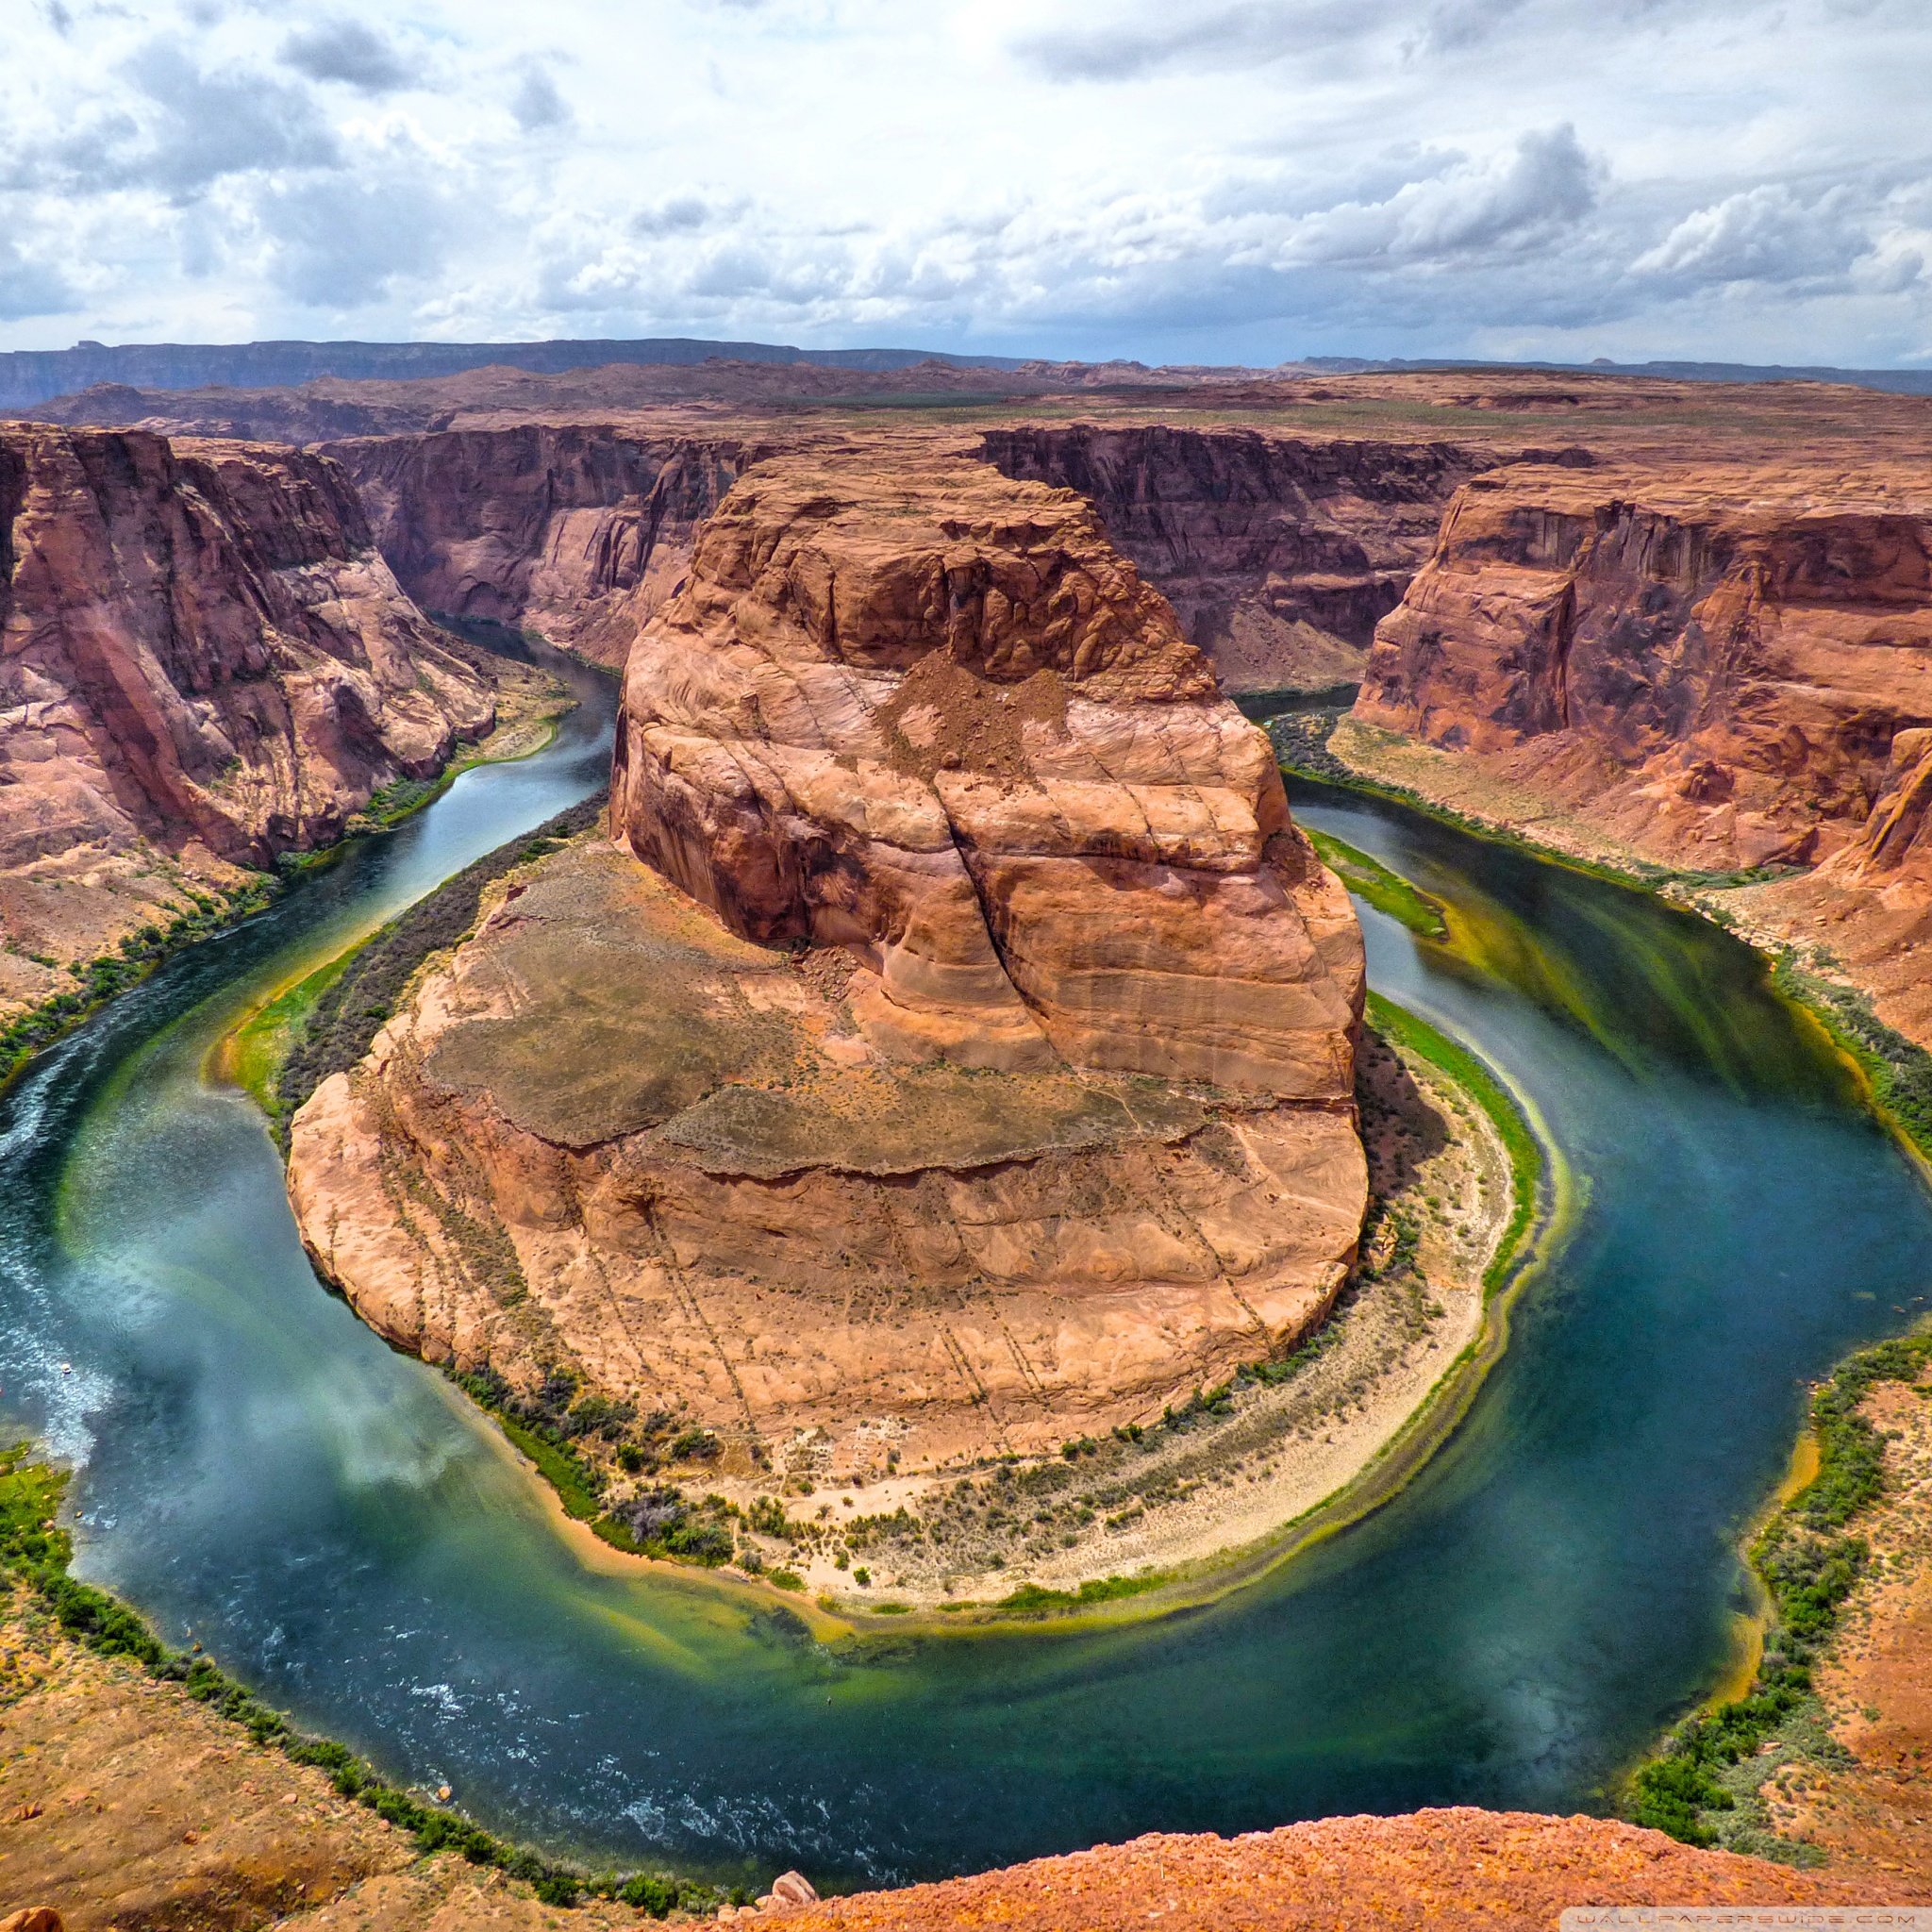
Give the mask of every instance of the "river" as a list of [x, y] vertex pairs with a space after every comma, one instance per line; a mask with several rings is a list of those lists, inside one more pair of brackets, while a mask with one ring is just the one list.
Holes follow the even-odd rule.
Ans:
[[506, 1832], [591, 1859], [756, 1879], [791, 1862], [832, 1884], [942, 1874], [1157, 1828], [1243, 1830], [1315, 1814], [1457, 1802], [1559, 1810], [1600, 1805], [1606, 1782], [1719, 1673], [1743, 1584], [1732, 1542], [1788, 1457], [1808, 1377], [1921, 1310], [1932, 1287], [1932, 1205], [1809, 1022], [1776, 1000], [1746, 949], [1652, 899], [1378, 804], [1302, 787], [1297, 811], [1412, 876], [1451, 907], [1455, 946], [1430, 946], [1365, 910], [1372, 982], [1481, 1049], [1532, 1102], [1580, 1183], [1572, 1233], [1516, 1310], [1512, 1345], [1453, 1441], [1391, 1506], [1274, 1574], [1207, 1608], [1079, 1635], [1001, 1634], [820, 1647], [791, 1618], [683, 1579], [585, 1564], [496, 1436], [434, 1373], [391, 1351], [317, 1284], [295, 1238], [272, 1142], [249, 1102], [204, 1078], [204, 1058], [237, 1014], [453, 871], [592, 790], [608, 761], [609, 687], [574, 672], [588, 698], [549, 751], [521, 764], [475, 769], [394, 834], [361, 841], [241, 929], [180, 956], [37, 1065], [0, 1106], [0, 1403], [76, 1463], [80, 1573], [126, 1595], [176, 1643], [193, 1639], [260, 1693]]

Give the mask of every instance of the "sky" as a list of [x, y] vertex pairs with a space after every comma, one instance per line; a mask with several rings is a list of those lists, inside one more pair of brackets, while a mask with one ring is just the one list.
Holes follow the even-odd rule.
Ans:
[[1776, 361], [1923, 367], [1932, 357], [1932, 0], [0, 0], [0, 348], [282, 337], [458, 341], [660, 335], [1263, 366], [1309, 355]]

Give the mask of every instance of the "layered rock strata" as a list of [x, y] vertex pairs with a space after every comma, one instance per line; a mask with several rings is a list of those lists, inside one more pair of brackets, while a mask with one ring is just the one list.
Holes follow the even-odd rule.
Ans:
[[704, 439], [581, 425], [526, 424], [339, 441], [326, 446], [357, 482], [381, 550], [410, 594], [427, 610], [537, 627], [550, 641], [620, 670], [637, 630], [677, 587], [688, 567], [695, 533], [758, 448], [734, 437]]
[[1861, 876], [1917, 863], [1932, 733], [1932, 498], [1899, 480], [1715, 470], [1675, 476], [1520, 468], [1472, 480], [1456, 499], [1428, 564], [1377, 633], [1357, 717], [1482, 756], [1573, 802], [1587, 799], [1605, 828], [1660, 858], [1709, 870], [1812, 862], [1840, 853]]
[[1239, 691], [1330, 686], [1358, 679], [1376, 623], [1393, 608], [1429, 552], [1449, 500], [1465, 479], [1506, 459], [1500, 452], [1445, 442], [1291, 437], [1251, 430], [1084, 424], [991, 429], [982, 440], [984, 457], [1010, 476], [1075, 489], [1094, 502], [1113, 540], [1173, 605], [1186, 636], [1209, 657], [1224, 689]]
[[749, 473], [703, 532], [687, 586], [639, 636], [626, 681], [610, 818], [621, 850], [591, 841], [540, 862], [384, 1032], [360, 1070], [327, 1080], [294, 1122], [291, 1185], [306, 1240], [368, 1318], [405, 1345], [530, 1382], [558, 1366], [643, 1409], [675, 1405], [760, 1452], [809, 1436], [840, 1469], [1037, 1450], [1139, 1416], [1291, 1341], [1324, 1313], [1347, 1272], [1366, 1201], [1351, 1092], [1362, 958], [1348, 900], [1291, 824], [1266, 741], [1217, 695], [1206, 667], [1080, 500], [953, 460], [883, 477], [874, 464], [789, 459]]
[[62, 961], [97, 952], [173, 902], [185, 876], [212, 877], [331, 839], [383, 784], [435, 772], [459, 739], [487, 731], [494, 711], [489, 684], [405, 596], [377, 552], [348, 477], [326, 458], [288, 450], [24, 425], [0, 426], [0, 919], [8, 943], [0, 998], [33, 999]]

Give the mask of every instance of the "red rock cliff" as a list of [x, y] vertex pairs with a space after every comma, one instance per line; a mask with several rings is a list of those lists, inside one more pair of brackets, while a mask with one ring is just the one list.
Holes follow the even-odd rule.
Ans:
[[1872, 866], [1898, 865], [1917, 844], [1916, 776], [1932, 712], [1932, 500], [1898, 481], [1711, 469], [1679, 476], [1525, 468], [1473, 479], [1456, 499], [1428, 564], [1378, 632], [1357, 715], [1445, 746], [1504, 756], [1560, 797], [1591, 801], [1605, 827], [1670, 860], [1713, 869], [1816, 858], [1857, 846]]
[[[140, 880], [158, 855], [262, 864], [279, 851], [325, 841], [387, 781], [434, 772], [460, 735], [485, 731], [493, 712], [489, 688], [404, 595], [375, 548], [354, 489], [339, 467], [316, 455], [233, 443], [170, 442], [152, 434], [0, 425], [0, 921], [23, 954], [67, 958], [96, 949], [153, 909]], [[119, 891], [132, 895], [121, 913], [106, 903]]]
[[1463, 480], [1507, 458], [1500, 452], [1437, 441], [1406, 442], [1289, 437], [1253, 431], [1085, 425], [996, 428], [983, 438], [984, 457], [1009, 476], [1074, 489], [1093, 500], [1113, 540], [1172, 603], [1186, 636], [1211, 658], [1224, 689], [1242, 691], [1353, 681], [1378, 620], [1393, 608], [1432, 544], [1445, 506]]
[[1068, 1060], [1342, 1103], [1352, 1091], [1350, 1041], [1361, 996], [1359, 941], [1353, 917], [1294, 828], [1266, 740], [1217, 694], [1206, 660], [1181, 638], [1169, 607], [1110, 546], [1088, 501], [944, 457], [882, 469], [862, 458], [779, 459], [742, 478], [702, 534], [688, 588], [641, 634], [630, 659], [613, 783], [613, 825], [625, 844], [750, 938], [856, 947], [876, 971], [864, 1011], [880, 1034], [970, 1063], [1017, 1068]]
[[1347, 897], [1291, 823], [1267, 741], [1223, 698], [1164, 602], [1111, 547], [1087, 502], [951, 456], [788, 458], [747, 472], [703, 530], [686, 587], [643, 629], [629, 659], [613, 783], [612, 846], [586, 841], [520, 872], [475, 935], [423, 979], [358, 1068], [325, 1080], [292, 1123], [291, 1190], [305, 1240], [365, 1317], [400, 1343], [532, 1386], [556, 1368], [642, 1412], [678, 1407], [730, 1437], [739, 1478], [779, 1483], [794, 1456], [838, 1471], [873, 1470], [889, 1442], [911, 1483], [988, 1454], [1033, 1454], [1148, 1416], [1301, 1335], [1329, 1308], [1352, 1261], [1367, 1194], [1351, 1077], [1363, 980], [1360, 938]]
[[326, 446], [355, 477], [384, 555], [408, 591], [429, 611], [531, 625], [559, 644], [620, 668], [635, 633], [684, 575], [695, 532], [756, 451], [734, 438], [707, 440], [634, 434], [597, 425], [528, 424], [338, 442]]

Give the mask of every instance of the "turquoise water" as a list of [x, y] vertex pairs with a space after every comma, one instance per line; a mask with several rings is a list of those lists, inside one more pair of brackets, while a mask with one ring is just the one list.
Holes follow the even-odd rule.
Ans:
[[275, 1701], [506, 1831], [591, 1857], [758, 1878], [789, 1862], [834, 1884], [956, 1872], [1156, 1828], [1241, 1830], [1320, 1813], [1459, 1801], [1562, 1809], [1598, 1805], [1605, 1783], [1719, 1670], [1741, 1585], [1732, 1538], [1785, 1462], [1808, 1376], [1924, 1307], [1932, 1284], [1932, 1208], [1809, 1024], [1775, 1001], [1751, 954], [1647, 898], [1389, 808], [1307, 788], [1297, 810], [1415, 878], [1451, 907], [1455, 946], [1435, 948], [1366, 913], [1373, 982], [1478, 1047], [1531, 1098], [1580, 1181], [1571, 1237], [1518, 1308], [1512, 1346], [1451, 1445], [1389, 1507], [1276, 1574], [1212, 1607], [1112, 1630], [818, 1646], [791, 1617], [674, 1578], [587, 1568], [492, 1433], [421, 1365], [391, 1353], [317, 1284], [295, 1240], [272, 1144], [246, 1100], [204, 1082], [202, 1058], [237, 1011], [441, 877], [591, 790], [608, 760], [608, 689], [586, 683], [590, 703], [539, 759], [470, 773], [417, 821], [360, 846], [235, 934], [182, 957], [42, 1063], [0, 1109], [0, 1400], [79, 1462], [80, 1565]]

